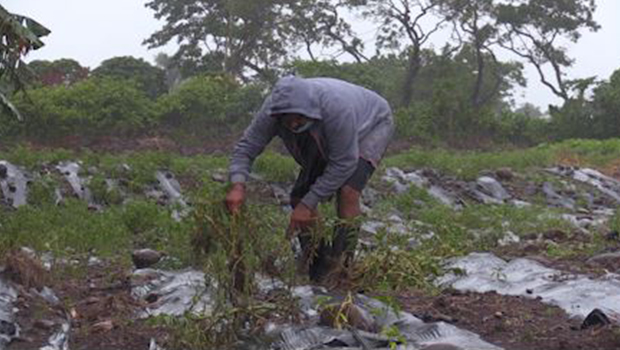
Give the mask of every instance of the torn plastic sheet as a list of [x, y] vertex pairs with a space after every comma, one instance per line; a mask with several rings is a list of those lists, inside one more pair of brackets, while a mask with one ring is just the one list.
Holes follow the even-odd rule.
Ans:
[[404, 193], [413, 185], [426, 190], [433, 197], [445, 205], [453, 207], [457, 209], [461, 208], [458, 200], [452, 196], [450, 192], [436, 185], [430, 185], [430, 180], [425, 177], [418, 172], [414, 172], [406, 173], [400, 169], [396, 168], [387, 168], [385, 175], [381, 178], [385, 181], [391, 183], [397, 193]]
[[456, 199], [452, 198], [447, 191], [442, 188], [438, 186], [432, 186], [428, 189], [428, 193], [436, 199], [438, 200], [445, 205], [453, 207], [461, 207], [457, 203]]
[[477, 179], [476, 183], [471, 183], [467, 184], [467, 188], [468, 194], [485, 204], [503, 204], [507, 200], [511, 198], [511, 196], [497, 180], [489, 176], [485, 176]]
[[488, 176], [484, 176], [477, 179], [476, 183], [479, 188], [485, 193], [491, 196], [495, 200], [502, 202], [511, 198], [511, 196], [497, 180], [493, 178]]
[[171, 201], [174, 205], [175, 204], [181, 207], [181, 211], [174, 210], [173, 217], [178, 221], [187, 214], [188, 210], [188, 206], [186, 202], [181, 193], [181, 188], [179, 182], [175, 178], [173, 174], [169, 172], [157, 171], [156, 173], [156, 177], [158, 181], [161, 188]]
[[4, 350], [11, 341], [19, 336], [20, 330], [19, 325], [15, 322], [14, 315], [14, 303], [18, 297], [16, 290], [9, 285], [4, 279], [0, 278], [0, 350]]
[[553, 186], [550, 182], [545, 182], [542, 186], [543, 193], [545, 194], [548, 204], [553, 206], [565, 208], [571, 210], [575, 210], [575, 200], [561, 195], [556, 192]]
[[[434, 344], [450, 344], [459, 349], [484, 350], [497, 350], [501, 348], [481, 340], [479, 336], [473, 333], [442, 322], [428, 324], [406, 312], [395, 313], [390, 307], [379, 301], [361, 295], [356, 298], [359, 305], [366, 310], [373, 310], [372, 314], [375, 321], [380, 328], [395, 327], [405, 340], [404, 342], [400, 339], [392, 339], [381, 334], [371, 333], [353, 329], [344, 329], [340, 330], [321, 326], [312, 326], [300, 327], [290, 326], [280, 330], [280, 339], [272, 345], [271, 349], [278, 350], [342, 349], [391, 349], [394, 344], [397, 349], [419, 350]], [[301, 296], [301, 303], [307, 307], [312, 300], [315, 306], [309, 309], [318, 309], [318, 294], [312, 293], [313, 289], [307, 288], [297, 290], [297, 295]]]
[[163, 350], [165, 349], [159, 346], [154, 338], [153, 337], [150, 341], [149, 345], [149, 349], [147, 350]]
[[404, 186], [406, 190], [412, 184], [413, 184], [421, 188], [425, 188], [428, 184], [428, 180], [423, 177], [415, 172], [406, 173], [402, 170], [394, 167], [387, 169], [383, 178], [385, 181], [392, 182], [396, 182]]
[[411, 248], [418, 246], [422, 242], [434, 237], [435, 234], [432, 230], [432, 226], [416, 220], [404, 220], [399, 216], [395, 214], [388, 217], [386, 221], [380, 221], [370, 220], [363, 223], [361, 227], [362, 234], [359, 238], [362, 247], [374, 247], [377, 243], [376, 239], [379, 232], [385, 232], [390, 234], [408, 238], [408, 247]]
[[571, 177], [577, 181], [589, 184], [596, 188], [601, 192], [607, 195], [620, 203], [620, 181], [605, 175], [596, 170], [587, 168], [582, 169], [570, 167], [557, 167], [555, 168], [548, 169], [549, 172], [560, 175]]
[[[292, 289], [292, 293], [299, 301], [300, 309], [312, 325], [304, 327], [292, 326], [276, 327], [268, 326], [267, 333], [280, 339], [272, 344], [271, 348], [286, 350], [334, 349], [334, 344], [343, 349], [360, 349], [360, 344], [371, 349], [388, 349], [392, 340], [379, 334], [352, 330], [338, 330], [317, 325], [321, 300], [329, 296], [324, 288], [311, 286], [299, 286]], [[149, 299], [155, 294], [156, 299], [142, 316], [147, 317], [162, 314], [177, 316], [189, 311], [208, 316], [213, 306], [203, 272], [189, 270], [177, 273], [157, 271], [148, 268], [134, 272], [134, 279], [146, 281], [144, 285], [135, 287], [132, 292], [136, 298]], [[396, 327], [406, 340], [406, 347], [396, 348], [417, 350], [433, 344], [453, 344], [462, 350], [499, 350], [500, 348], [481, 340], [478, 335], [444, 323], [427, 324], [408, 313], [401, 312], [395, 313], [391, 308], [379, 301], [361, 295], [355, 298], [364, 310], [373, 310], [372, 316], [379, 327]], [[266, 290], [281, 287], [281, 282], [262, 277], [260, 285]], [[156, 342], [152, 340], [150, 349], [158, 349]]]
[[605, 215], [581, 215], [567, 214], [563, 214], [559, 217], [566, 221], [571, 223], [575, 228], [588, 230], [592, 228], [601, 226], [608, 222], [611, 216]]
[[379, 221], [367, 221], [362, 224], [361, 230], [370, 234], [375, 235], [380, 231], [384, 230], [389, 233], [399, 235], [405, 235], [408, 233], [413, 231], [413, 229], [405, 224], [403, 219], [397, 215], [391, 215], [387, 220], [387, 222]]
[[152, 316], [165, 315], [179, 316], [187, 312], [192, 312], [196, 314], [207, 315], [211, 314], [213, 307], [213, 298], [211, 294], [211, 289], [207, 286], [204, 273], [200, 271], [192, 270], [186, 270], [175, 272], [169, 272], [150, 269], [141, 269], [134, 272], [133, 280], [138, 281], [144, 282], [135, 286], [132, 290], [132, 294], [136, 299], [146, 300], [150, 303], [140, 317], [145, 318]]
[[18, 167], [6, 161], [0, 161], [0, 187], [4, 200], [10, 205], [16, 208], [27, 204], [27, 189], [28, 179], [26, 174]]
[[60, 171], [70, 185], [75, 195], [80, 199], [84, 200], [90, 204], [93, 200], [92, 195], [87, 187], [85, 185], [86, 181], [78, 175], [81, 168], [79, 162], [67, 162], [62, 162], [57, 165], [56, 169]]
[[68, 350], [69, 348], [70, 323], [66, 322], [62, 324], [61, 329], [50, 337], [48, 341], [48, 345], [45, 346], [39, 349], [42, 350]]
[[452, 287], [459, 290], [477, 292], [482, 293], [492, 291], [505, 295], [519, 295], [533, 298], [542, 297], [542, 302], [558, 306], [574, 317], [584, 318], [593, 310], [597, 308], [615, 315], [620, 313], [620, 275], [611, 274], [595, 279], [580, 275], [568, 274], [558, 270], [548, 268], [535, 261], [523, 258], [517, 259], [507, 262], [489, 253], [473, 253], [465, 257], [450, 259], [446, 267], [450, 269], [460, 269], [465, 274], [457, 274], [451, 273], [444, 276], [437, 281], [439, 285]]

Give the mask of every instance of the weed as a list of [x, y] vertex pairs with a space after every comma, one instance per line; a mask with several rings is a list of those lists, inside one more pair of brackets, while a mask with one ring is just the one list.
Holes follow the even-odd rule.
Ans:
[[230, 215], [219, 199], [224, 196], [224, 188], [206, 187], [202, 198], [212, 198], [198, 203], [195, 212], [195, 229], [192, 239], [197, 260], [201, 262], [216, 286], [214, 316], [200, 321], [203, 334], [210, 334], [207, 338], [199, 339], [206, 344], [223, 346], [239, 338], [241, 329], [256, 329], [266, 317], [278, 313], [282, 315], [296, 315], [293, 297], [289, 292], [276, 305], [259, 301], [260, 291], [255, 278], [260, 274], [268, 274], [282, 281], [287, 285], [294, 285], [295, 273], [295, 264], [289, 244], [283, 231], [275, 229], [282, 220], [282, 214], [273, 208], [257, 207], [249, 205], [239, 214]]
[[397, 349], [399, 345], [406, 345], [406, 339], [404, 336], [396, 326], [390, 326], [382, 328], [381, 334], [390, 339], [389, 344], [389, 349], [392, 350]]

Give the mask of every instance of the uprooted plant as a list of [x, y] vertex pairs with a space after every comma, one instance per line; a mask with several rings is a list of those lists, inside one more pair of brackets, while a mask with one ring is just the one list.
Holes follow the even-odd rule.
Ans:
[[[295, 264], [291, 248], [284, 232], [284, 227], [279, 229], [284, 215], [273, 208], [254, 206], [248, 206], [240, 213], [231, 216], [221, 201], [212, 201], [208, 200], [197, 204], [195, 212], [196, 226], [192, 239], [196, 257], [203, 266], [215, 293], [213, 313], [206, 317], [188, 317], [186, 321], [192, 321], [200, 330], [200, 344], [220, 345], [231, 344], [245, 334], [259, 332], [267, 321], [292, 321], [298, 313], [290, 288], [295, 285]], [[273, 283], [273, 288], [260, 288], [261, 281], [264, 284]], [[202, 198], [220, 198], [224, 196], [208, 195]]]

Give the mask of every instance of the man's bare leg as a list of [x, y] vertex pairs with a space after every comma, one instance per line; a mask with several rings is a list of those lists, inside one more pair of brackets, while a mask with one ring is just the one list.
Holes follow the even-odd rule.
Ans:
[[[302, 255], [298, 263], [298, 273], [307, 274], [312, 281], [319, 281], [327, 263], [329, 252], [329, 247], [323, 237], [316, 237], [317, 233], [311, 228], [306, 228], [306, 229], [298, 233], [298, 237], [302, 253]], [[300, 202], [300, 198], [291, 198], [291, 206], [294, 208]], [[319, 214], [317, 209], [312, 210], [313, 218], [318, 218]]]
[[338, 215], [341, 221], [335, 228], [334, 236], [332, 245], [331, 256], [336, 262], [341, 261], [347, 266], [353, 257], [357, 243], [359, 229], [359, 225], [356, 220], [361, 214], [360, 202], [361, 194], [359, 191], [350, 186], [346, 185], [339, 190], [337, 203]]

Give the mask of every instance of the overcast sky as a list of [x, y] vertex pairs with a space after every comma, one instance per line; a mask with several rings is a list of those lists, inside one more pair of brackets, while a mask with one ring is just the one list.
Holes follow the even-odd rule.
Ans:
[[[10, 11], [32, 17], [53, 31], [49, 36], [44, 38], [45, 46], [41, 49], [33, 52], [27, 57], [27, 61], [38, 59], [52, 60], [62, 58], [71, 58], [88, 67], [94, 68], [102, 61], [111, 57], [128, 55], [144, 58], [151, 62], [158, 52], [174, 53], [174, 46], [170, 45], [164, 49], [150, 50], [141, 45], [142, 41], [163, 26], [153, 16], [153, 12], [143, 5], [148, 1], [138, 0], [2, 0], [2, 5]], [[607, 79], [613, 71], [620, 68], [620, 22], [617, 18], [620, 14], [620, 0], [597, 0], [598, 7], [595, 16], [602, 29], [595, 33], [586, 32], [578, 43], [569, 46], [569, 55], [577, 61], [568, 73], [571, 78], [596, 76], [600, 79]], [[538, 78], [533, 69], [529, 68], [525, 71], [529, 86], [525, 90], [517, 92], [515, 98], [519, 103], [530, 102], [545, 109], [549, 103], [559, 103], [558, 99], [538, 82]], [[367, 36], [373, 32], [373, 28], [355, 26]]]

